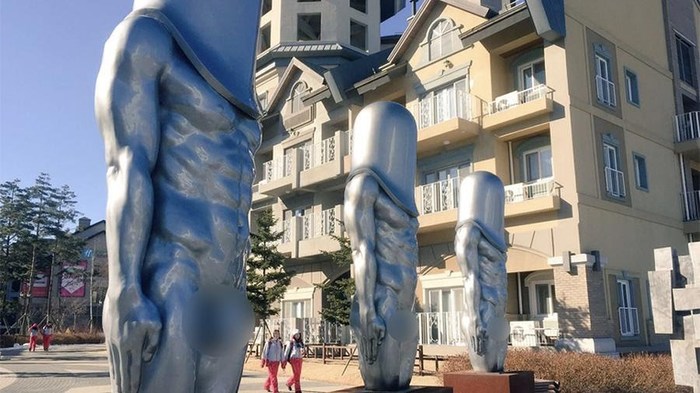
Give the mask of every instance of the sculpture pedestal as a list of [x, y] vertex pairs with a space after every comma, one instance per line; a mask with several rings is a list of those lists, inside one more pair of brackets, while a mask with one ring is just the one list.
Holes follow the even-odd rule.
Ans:
[[[418, 386], [416, 387], [409, 387], [408, 389], [392, 392], [395, 393], [452, 393], [453, 389], [450, 387], [444, 387], [436, 386], [422, 387]], [[375, 391], [367, 390], [362, 386], [359, 387], [350, 388], [336, 391], [334, 392], [339, 393], [377, 393], [380, 391]]]
[[529, 371], [494, 373], [489, 373], [469, 371], [447, 373], [444, 375], [444, 385], [447, 387], [452, 387], [454, 393], [534, 393], [534, 372]]

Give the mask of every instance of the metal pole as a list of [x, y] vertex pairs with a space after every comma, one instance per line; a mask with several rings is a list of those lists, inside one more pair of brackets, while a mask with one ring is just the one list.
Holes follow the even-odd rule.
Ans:
[[94, 293], [93, 286], [94, 268], [95, 254], [95, 250], [89, 249], [91, 254], [90, 263], [91, 264], [90, 269], [90, 275], [89, 298], [89, 329], [90, 333], [93, 333], [94, 322], [93, 315], [93, 297]]

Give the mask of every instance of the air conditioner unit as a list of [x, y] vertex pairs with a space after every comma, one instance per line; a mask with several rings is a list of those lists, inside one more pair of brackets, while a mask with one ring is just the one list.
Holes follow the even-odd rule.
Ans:
[[538, 325], [537, 321], [510, 321], [510, 333], [511, 343], [513, 347], [534, 347], [539, 346], [539, 342], [536, 329]]

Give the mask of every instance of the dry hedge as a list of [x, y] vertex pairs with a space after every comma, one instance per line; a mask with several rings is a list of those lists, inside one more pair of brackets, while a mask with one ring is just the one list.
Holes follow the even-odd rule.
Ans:
[[[75, 333], [54, 333], [52, 340], [52, 345], [75, 344], [95, 344], [104, 343], [104, 335], [100, 333], [74, 332]], [[20, 344], [29, 343], [29, 337], [25, 335], [2, 335], [0, 338], [0, 348], [12, 347], [15, 343]], [[43, 341], [40, 334], [37, 341], [37, 345], [42, 345]]]
[[[505, 370], [529, 370], [534, 372], [537, 379], [554, 380], [561, 382], [561, 393], [692, 393], [691, 388], [677, 387], [674, 383], [672, 364], [670, 355], [637, 354], [623, 357], [618, 359], [589, 353], [559, 352], [551, 350], [542, 350], [538, 351], [528, 350], [510, 349], [506, 361]], [[442, 368], [441, 373], [470, 370], [471, 366], [466, 355], [451, 357]]]

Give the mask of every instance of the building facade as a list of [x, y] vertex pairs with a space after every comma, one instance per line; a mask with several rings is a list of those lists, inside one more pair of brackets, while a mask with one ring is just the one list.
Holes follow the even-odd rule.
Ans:
[[[289, 257], [289, 268], [298, 272], [281, 304], [283, 318], [316, 318], [325, 300], [315, 285], [349, 275], [323, 258], [321, 250], [333, 250], [338, 244], [328, 235], [340, 233], [344, 181], [348, 172], [353, 120], [363, 105], [385, 99], [403, 104], [414, 114], [418, 127], [416, 198], [420, 215], [417, 305], [423, 344], [455, 345], [465, 343], [458, 326], [462, 306], [462, 277], [456, 262], [453, 244], [460, 179], [474, 170], [487, 170], [499, 176], [506, 186], [506, 228], [508, 236], [508, 316], [511, 321], [513, 346], [555, 342], [585, 351], [612, 352], [619, 348], [651, 345], [663, 340], [653, 333], [646, 272], [653, 269], [653, 248], [669, 246], [686, 251], [688, 238], [700, 232], [696, 192], [700, 188], [697, 137], [697, 2], [685, 1], [681, 11], [674, 2], [640, 1], [525, 1], [426, 0], [392, 49], [382, 51], [379, 37], [368, 32], [367, 56], [347, 56], [332, 66], [307, 54], [258, 64], [258, 92], [268, 106], [263, 125], [264, 144], [256, 159], [255, 209], [272, 208], [285, 235], [278, 248]], [[340, 34], [334, 37], [341, 48], [357, 49]], [[348, 25], [349, 16], [334, 25]], [[382, 19], [366, 19], [367, 26]], [[263, 52], [258, 59], [273, 58]]]

